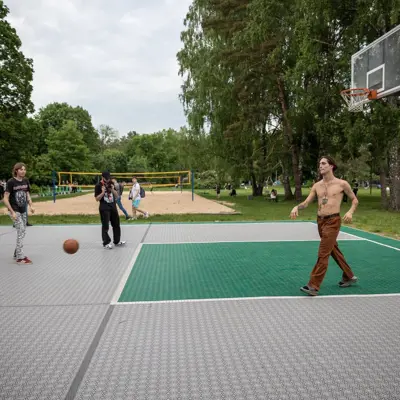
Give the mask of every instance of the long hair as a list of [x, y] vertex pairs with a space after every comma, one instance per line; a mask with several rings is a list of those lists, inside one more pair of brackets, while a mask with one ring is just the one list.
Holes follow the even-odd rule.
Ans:
[[17, 171], [22, 168], [25, 167], [26, 169], [26, 165], [24, 163], [20, 162], [18, 163], [16, 163], [13, 168], [12, 173], [13, 177], [16, 177], [17, 175]]
[[318, 167], [320, 162], [324, 157], [328, 162], [328, 164], [333, 166], [333, 170], [334, 172], [337, 168], [336, 162], [334, 160], [331, 156], [321, 156], [319, 159], [318, 163]]
[[333, 166], [333, 170], [334, 172], [337, 168], [337, 166], [335, 160], [330, 156], [326, 156], [324, 155], [320, 157], [318, 161], [318, 174], [317, 181], [319, 181], [323, 179], [323, 178], [320, 172], [319, 171], [319, 165], [320, 161], [324, 158], [327, 160], [328, 164]]

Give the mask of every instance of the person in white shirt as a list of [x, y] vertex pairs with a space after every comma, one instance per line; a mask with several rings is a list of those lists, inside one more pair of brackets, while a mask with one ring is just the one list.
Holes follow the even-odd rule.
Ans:
[[133, 177], [132, 180], [133, 184], [129, 197], [130, 200], [132, 200], [132, 209], [133, 219], [137, 219], [136, 211], [137, 213], [137, 211], [143, 214], [144, 218], [148, 218], [149, 217], [149, 213], [145, 211], [138, 208], [140, 204], [141, 198], [141, 189], [136, 177]]

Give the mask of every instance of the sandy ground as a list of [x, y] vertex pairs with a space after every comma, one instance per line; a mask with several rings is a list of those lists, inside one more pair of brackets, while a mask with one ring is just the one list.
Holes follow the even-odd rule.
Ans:
[[[204, 198], [196, 195], [193, 202], [191, 192], [167, 192], [157, 191], [152, 193], [147, 192], [145, 198], [141, 200], [139, 208], [148, 212], [152, 215], [163, 214], [231, 214], [236, 211], [224, 205]], [[76, 197], [60, 199], [53, 203], [53, 201], [39, 202], [34, 202], [35, 215], [70, 215], [77, 214], [98, 215], [98, 204], [94, 198], [93, 193]], [[128, 199], [128, 194], [124, 193], [122, 200], [124, 206], [130, 215], [132, 214], [131, 203]], [[121, 211], [119, 215], [124, 215]]]

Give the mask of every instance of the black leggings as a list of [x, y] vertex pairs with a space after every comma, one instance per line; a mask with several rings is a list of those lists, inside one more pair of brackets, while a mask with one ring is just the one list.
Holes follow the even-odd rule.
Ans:
[[113, 234], [114, 244], [119, 244], [121, 235], [120, 220], [119, 215], [117, 209], [113, 209], [105, 210], [100, 210], [100, 214], [102, 225], [102, 235], [103, 245], [107, 245], [112, 241], [108, 233], [110, 221], [113, 230]]

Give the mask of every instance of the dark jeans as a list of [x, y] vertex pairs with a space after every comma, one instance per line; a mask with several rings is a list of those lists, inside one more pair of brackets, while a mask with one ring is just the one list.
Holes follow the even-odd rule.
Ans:
[[100, 210], [100, 216], [102, 224], [102, 235], [103, 245], [107, 245], [112, 241], [108, 233], [110, 221], [112, 226], [113, 234], [113, 239], [114, 244], [119, 244], [121, 235], [120, 220], [119, 215], [116, 207], [108, 210]]

